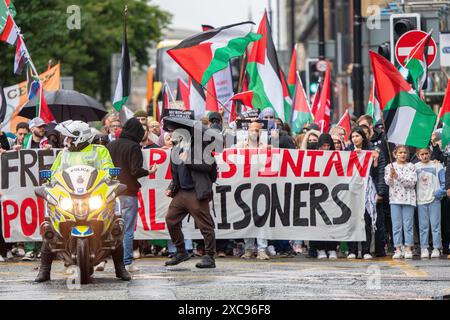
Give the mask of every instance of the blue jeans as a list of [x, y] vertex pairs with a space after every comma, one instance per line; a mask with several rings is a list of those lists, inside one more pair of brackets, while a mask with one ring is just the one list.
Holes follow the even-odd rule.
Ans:
[[419, 205], [418, 208], [419, 223], [420, 239], [421, 248], [425, 249], [429, 247], [429, 236], [430, 222], [433, 242], [433, 249], [439, 249], [442, 247], [441, 238], [441, 201], [437, 200], [429, 204], [423, 205]]
[[[394, 246], [396, 247], [400, 247], [404, 245], [410, 247], [414, 246], [413, 228], [414, 214], [414, 207], [410, 205], [391, 204], [391, 214], [393, 234]], [[403, 241], [403, 232], [404, 234], [404, 244]]]
[[[257, 238], [257, 247], [258, 251], [261, 251], [266, 250], [266, 249], [268, 245], [268, 241], [265, 239]], [[254, 250], [255, 238], [246, 238], [244, 239], [245, 245], [245, 250]]]
[[119, 196], [121, 207], [121, 212], [124, 223], [125, 230], [124, 231], [123, 245], [124, 249], [124, 265], [130, 265], [133, 261], [133, 249], [134, 231], [136, 223], [138, 212], [138, 198], [133, 196]]
[[[186, 251], [194, 250], [193, 249], [193, 241], [189, 239], [185, 239], [185, 247]], [[168, 252], [171, 253], [176, 253], [176, 248], [172, 241], [170, 240], [168, 240]]]

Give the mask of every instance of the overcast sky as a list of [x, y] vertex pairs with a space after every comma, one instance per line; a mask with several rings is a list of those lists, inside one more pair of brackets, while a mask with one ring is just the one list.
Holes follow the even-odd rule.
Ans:
[[[255, 32], [263, 14], [265, 9], [269, 7], [269, 1], [271, 1], [274, 22], [276, 18], [276, 0], [151, 0], [150, 3], [155, 4], [167, 11], [173, 14], [172, 23], [171, 27], [192, 30], [200, 30], [202, 24], [208, 24], [217, 27], [223, 26], [229, 24], [246, 21], [250, 18], [256, 25]], [[272, 28], [274, 35], [274, 40], [276, 44], [276, 23]]]

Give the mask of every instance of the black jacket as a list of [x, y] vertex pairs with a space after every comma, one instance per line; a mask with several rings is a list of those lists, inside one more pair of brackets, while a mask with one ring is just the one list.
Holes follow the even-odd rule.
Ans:
[[120, 138], [107, 144], [107, 147], [111, 155], [114, 165], [121, 168], [121, 172], [119, 176], [120, 182], [127, 185], [128, 189], [125, 194], [129, 196], [136, 196], [141, 186], [138, 181], [138, 179], [149, 174], [148, 170], [143, 168], [143, 157], [140, 142], [143, 138], [145, 133], [142, 124], [136, 118], [132, 118], [125, 123]]
[[[194, 157], [192, 154], [190, 164], [186, 164], [191, 173], [197, 200], [207, 200], [211, 201], [213, 198], [213, 184], [217, 178], [217, 165], [214, 158], [211, 164], [206, 163], [203, 158], [201, 163], [194, 162]], [[172, 163], [172, 156], [171, 159], [171, 172], [173, 178], [167, 190], [172, 190], [172, 197], [174, 197], [180, 188], [178, 181], [173, 177], [177, 177], [177, 166]], [[179, 148], [176, 147], [172, 149], [172, 152], [179, 152]]]

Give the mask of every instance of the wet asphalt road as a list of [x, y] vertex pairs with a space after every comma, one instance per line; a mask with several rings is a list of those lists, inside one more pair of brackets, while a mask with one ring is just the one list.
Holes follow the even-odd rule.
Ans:
[[303, 255], [292, 258], [274, 259], [269, 261], [243, 260], [233, 257], [216, 259], [217, 269], [201, 270], [195, 268], [198, 257], [174, 267], [166, 268], [164, 264], [165, 258], [145, 258], [137, 260], [138, 272], [134, 273], [132, 282], [123, 282], [114, 277], [112, 261], [108, 261], [105, 272], [95, 272], [92, 284], [84, 285], [79, 289], [68, 289], [67, 278], [61, 261], [54, 262], [51, 282], [36, 285], [33, 281], [37, 273], [38, 262], [14, 262], [0, 263], [0, 299], [5, 300], [14, 299], [27, 300], [50, 299], [54, 300], [65, 299], [163, 299], [207, 300], [212, 299], [250, 300], [323, 299], [432, 299], [450, 295], [450, 261], [445, 258], [434, 260], [406, 260], [394, 261], [389, 258], [376, 259], [368, 262], [361, 260], [350, 262], [344, 259], [333, 261], [320, 261], [308, 258]]

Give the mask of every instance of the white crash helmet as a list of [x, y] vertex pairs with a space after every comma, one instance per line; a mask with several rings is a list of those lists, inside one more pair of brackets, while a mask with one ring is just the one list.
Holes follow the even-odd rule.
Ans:
[[92, 133], [91, 129], [87, 123], [77, 120], [68, 120], [58, 124], [55, 128], [55, 130], [61, 133], [65, 137], [69, 137], [73, 138], [72, 145], [77, 146], [86, 142], [91, 143], [94, 139], [95, 135]]

